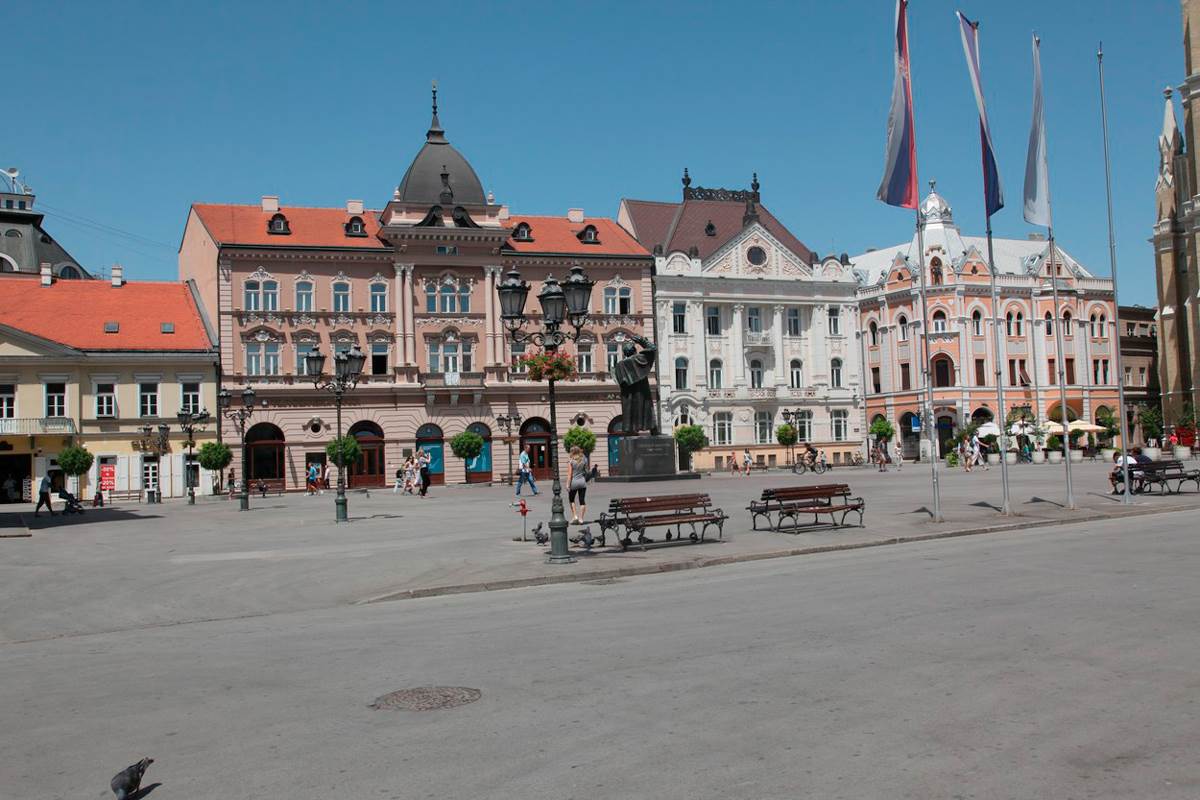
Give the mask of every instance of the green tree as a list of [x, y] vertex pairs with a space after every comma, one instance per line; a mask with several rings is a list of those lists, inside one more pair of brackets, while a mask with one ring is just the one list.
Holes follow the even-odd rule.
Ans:
[[361, 455], [361, 448], [357, 439], [353, 436], [345, 435], [339, 439], [335, 439], [326, 446], [326, 453], [333, 464], [347, 467], [355, 463]]
[[484, 439], [479, 435], [470, 431], [465, 431], [453, 437], [450, 441], [450, 447], [455, 456], [469, 462], [479, 456], [484, 446]]
[[1160, 441], [1163, 433], [1163, 427], [1161, 411], [1157, 407], [1149, 405], [1143, 404], [1138, 413], [1138, 420], [1143, 432], [1144, 439], [1147, 440], [1153, 439]]
[[891, 422], [884, 418], [880, 418], [873, 421], [869, 429], [870, 435], [878, 439], [889, 441], [895, 436], [895, 427]]
[[569, 452], [572, 447], [578, 446], [584, 454], [590, 456], [596, 445], [596, 435], [590, 430], [581, 426], [572, 427], [564, 436], [563, 441], [564, 449]]
[[211, 441], [202, 443], [197, 451], [197, 459], [200, 466], [214, 475], [214, 486], [220, 488], [224, 469], [232, 462], [233, 454], [230, 448], [222, 442]]
[[691, 459], [691, 454], [707, 446], [708, 440], [703, 428], [698, 425], [681, 425], [674, 430], [674, 437], [680, 452], [684, 454], [690, 469]]
[[1120, 422], [1118, 417], [1109, 408], [1104, 408], [1097, 414], [1096, 423], [1105, 429], [1100, 438], [1102, 442], [1109, 443], [1120, 433]]
[[798, 440], [797, 430], [791, 425], [786, 423], [779, 426], [776, 430], [776, 437], [777, 441], [781, 446], [790, 447], [796, 444]]
[[[1049, 412], [1048, 417], [1051, 421], [1062, 423], [1062, 409], [1061, 405], [1057, 405], [1053, 410]], [[1067, 423], [1078, 420], [1078, 414], [1074, 409], [1069, 406], [1067, 408]]]
[[66, 475], [76, 478], [88, 472], [94, 462], [94, 456], [81, 445], [71, 445], [61, 451], [57, 457], [58, 465]]

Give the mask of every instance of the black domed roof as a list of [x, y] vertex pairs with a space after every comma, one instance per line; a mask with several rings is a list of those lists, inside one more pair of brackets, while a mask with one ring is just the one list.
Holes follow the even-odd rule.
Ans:
[[[469, 163], [446, 139], [438, 118], [435, 89], [432, 121], [425, 143], [409, 167], [397, 189], [396, 201], [418, 205], [486, 205], [485, 195], [479, 178]], [[452, 200], [448, 200], [444, 195], [448, 190], [452, 195]]]

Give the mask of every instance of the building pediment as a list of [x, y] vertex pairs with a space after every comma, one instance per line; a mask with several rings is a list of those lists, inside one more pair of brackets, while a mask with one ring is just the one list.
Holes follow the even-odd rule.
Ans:
[[76, 349], [48, 339], [5, 325], [0, 324], [0, 357], [84, 356], [83, 352]]
[[788, 279], [813, 279], [814, 269], [775, 237], [759, 222], [748, 226], [729, 240], [704, 261], [701, 268], [703, 274], [730, 277]]

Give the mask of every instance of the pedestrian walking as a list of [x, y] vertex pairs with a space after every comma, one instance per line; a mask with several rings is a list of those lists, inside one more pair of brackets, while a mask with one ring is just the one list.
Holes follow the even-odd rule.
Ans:
[[311, 462], [308, 467], [307, 474], [307, 494], [311, 496], [318, 494], [320, 469], [317, 462]]
[[402, 464], [395, 472], [394, 479], [393, 494], [397, 494], [403, 490], [404, 482], [404, 468]]
[[572, 516], [571, 524], [582, 524], [586, 515], [586, 500], [587, 484], [590, 473], [590, 468], [587, 457], [578, 446], [573, 446], [570, 451], [568, 463], [568, 482], [569, 500]]
[[417, 466], [420, 479], [420, 488], [419, 497], [426, 498], [431, 479], [430, 465], [432, 460], [431, 454], [426, 450], [418, 449]]
[[900, 441], [896, 440], [894, 448], [894, 462], [897, 468], [897, 471], [901, 471], [904, 459], [903, 454], [903, 449]]
[[230, 468], [227, 479], [228, 489], [228, 496], [231, 501], [235, 495], [236, 489], [235, 469]]
[[38, 499], [34, 516], [37, 517], [42, 506], [45, 505], [51, 516], [55, 516], [51, 503], [51, 496], [52, 484], [49, 475], [44, 475], [40, 483], [38, 493]]
[[887, 459], [886, 444], [882, 439], [876, 442], [873, 454], [878, 466], [878, 472], [887, 472]]
[[332, 465], [330, 463], [326, 463], [323, 472], [321, 481], [322, 489], [321, 493], [326, 489], [330, 489], [330, 482]]
[[404, 464], [404, 493], [412, 495], [416, 489], [416, 484], [418, 477], [415, 456], [409, 455]]
[[735, 451], [731, 450], [729, 456], [729, 470], [732, 475], [737, 475], [739, 471], [737, 455]]
[[751, 475], [751, 467], [753, 460], [750, 452], [748, 448], [745, 448], [743, 455], [743, 468], [745, 477]]
[[535, 496], [539, 494], [534, 479], [531, 467], [531, 459], [530, 455], [531, 449], [530, 445], [525, 445], [520, 454], [518, 462], [518, 478], [515, 490], [515, 496], [520, 496], [522, 485], [527, 483]]

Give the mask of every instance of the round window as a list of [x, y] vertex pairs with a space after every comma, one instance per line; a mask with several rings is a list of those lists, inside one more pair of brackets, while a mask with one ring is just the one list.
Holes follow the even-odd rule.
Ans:
[[758, 246], [752, 246], [747, 252], [747, 258], [752, 265], [759, 266], [764, 264], [767, 259], [767, 255], [764, 249]]
[[319, 434], [322, 430], [322, 426], [320, 422], [313, 421], [309, 426], [311, 433], [315, 434]]

